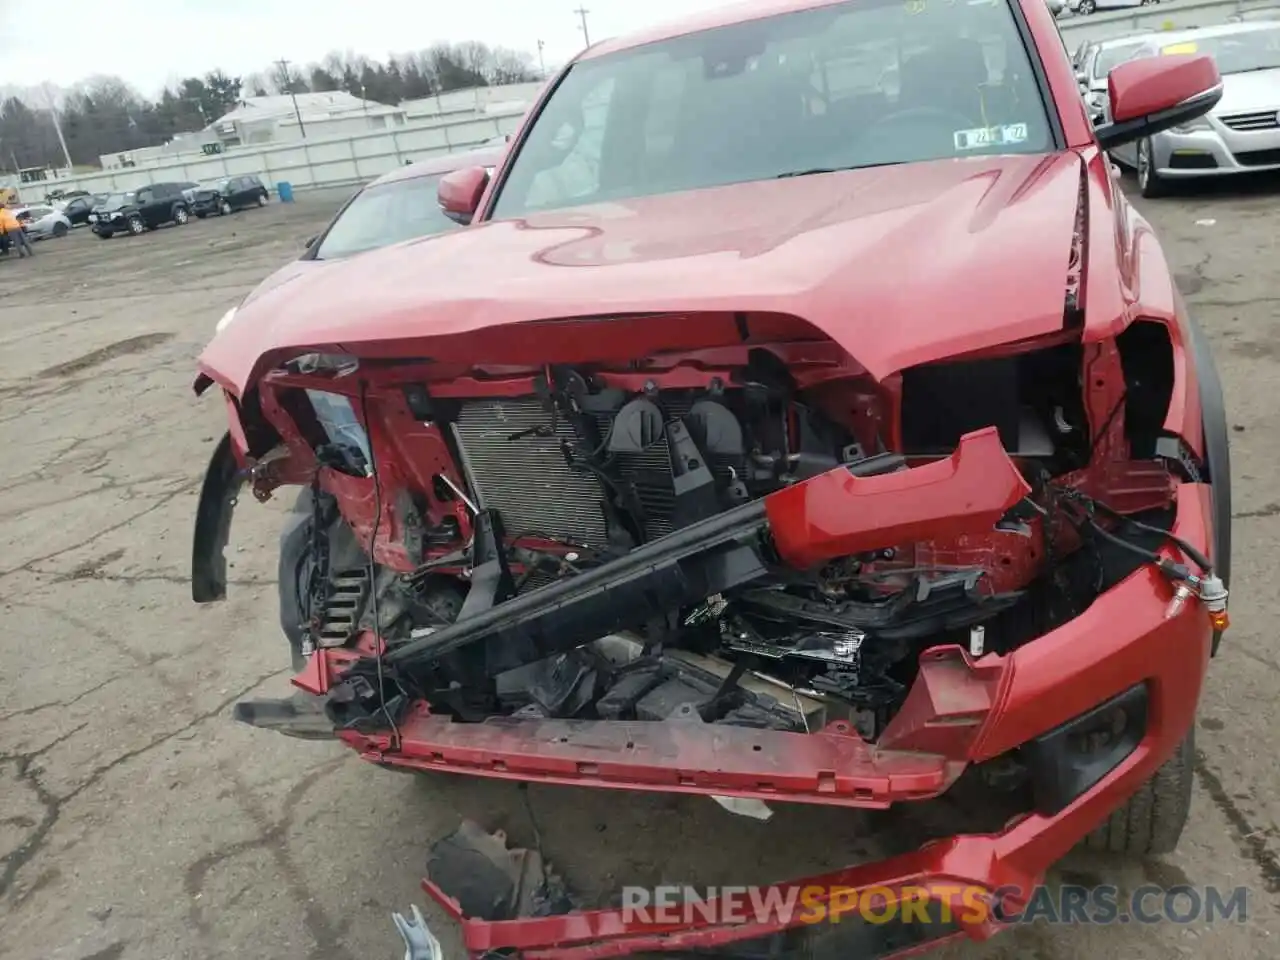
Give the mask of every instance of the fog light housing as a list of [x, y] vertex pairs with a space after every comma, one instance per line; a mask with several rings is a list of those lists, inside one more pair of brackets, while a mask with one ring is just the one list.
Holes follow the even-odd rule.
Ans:
[[1142, 740], [1147, 730], [1149, 699], [1147, 685], [1142, 682], [1024, 745], [1020, 752], [1032, 785], [1034, 807], [1038, 813], [1048, 816], [1056, 815], [1098, 783], [1130, 755]]

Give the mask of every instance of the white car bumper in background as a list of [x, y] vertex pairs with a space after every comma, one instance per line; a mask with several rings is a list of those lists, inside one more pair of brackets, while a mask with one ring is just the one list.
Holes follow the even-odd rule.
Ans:
[[1280, 106], [1275, 109], [1204, 118], [1192, 124], [1192, 129], [1176, 129], [1157, 135], [1152, 142], [1152, 154], [1155, 167], [1161, 177], [1192, 177], [1222, 175], [1280, 169]]

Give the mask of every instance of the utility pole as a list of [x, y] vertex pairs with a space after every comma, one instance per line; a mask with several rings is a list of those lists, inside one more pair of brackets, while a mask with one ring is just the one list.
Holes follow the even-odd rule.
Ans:
[[587, 21], [587, 15], [591, 11], [582, 6], [572, 11], [580, 16], [581, 29], [583, 33], [586, 46], [590, 47], [590, 42]]
[[54, 125], [56, 134], [62, 150], [68, 172], [72, 171], [73, 165], [61, 126], [56, 107], [49, 91], [49, 85], [46, 83], [41, 85]]
[[286, 86], [291, 97], [302, 139], [306, 139], [305, 127], [302, 120], [296, 98], [296, 93], [288, 69], [290, 62], [285, 59], [281, 59], [274, 62], [280, 67], [281, 73], [281, 80]]
[[547, 74], [545, 66], [544, 51], [544, 41], [540, 39], [537, 41], [537, 45], [541, 74], [544, 79]]
[[207, 115], [202, 103], [199, 98], [190, 97], [186, 97], [181, 100], [191, 103], [198, 112], [202, 119], [203, 127], [207, 128], [209, 124]]

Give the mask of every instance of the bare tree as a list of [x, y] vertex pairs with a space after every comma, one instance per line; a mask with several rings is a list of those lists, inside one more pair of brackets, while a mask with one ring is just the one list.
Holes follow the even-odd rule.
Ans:
[[528, 53], [500, 47], [491, 50], [490, 65], [486, 75], [491, 84], [497, 85], [528, 82], [539, 79], [539, 72], [534, 68], [532, 56]]

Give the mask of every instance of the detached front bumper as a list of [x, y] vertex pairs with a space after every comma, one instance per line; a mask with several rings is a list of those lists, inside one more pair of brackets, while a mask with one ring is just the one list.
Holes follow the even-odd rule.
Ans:
[[[1076, 618], [1005, 655], [973, 657], [955, 646], [927, 650], [906, 701], [877, 743], [869, 745], [841, 721], [809, 734], [766, 731], [689, 721], [648, 722], [497, 719], [473, 724], [449, 722], [421, 705], [389, 732], [340, 729], [337, 735], [373, 763], [396, 768], [446, 771], [507, 780], [876, 808], [943, 795], [966, 767], [1019, 751], [1032, 778], [1033, 808], [996, 833], [955, 835], [900, 856], [770, 888], [808, 890], [809, 911], [729, 920], [713, 904], [673, 923], [639, 919], [619, 909], [497, 920], [472, 918], [430, 881], [424, 887], [461, 921], [466, 948], [475, 958], [499, 949], [527, 959], [581, 960], [640, 952], [729, 948], [744, 958], [775, 938], [824, 936], [871, 891], [889, 900], [926, 894], [931, 903], [949, 905], [950, 921], [912, 927], [874, 952], [864, 946], [851, 955], [888, 957], [960, 934], [983, 939], [1002, 926], [995, 905], [1018, 909], [1051, 866], [1118, 808], [1179, 748], [1193, 722], [1210, 653], [1211, 624], [1199, 602], [1171, 608], [1172, 586], [1149, 564], [1128, 575]], [[797, 566], [938, 531], [957, 536], [990, 527], [1027, 492], [992, 429], [965, 436], [953, 458], [899, 473], [860, 477], [833, 471], [764, 499], [762, 510], [778, 552]], [[214, 458], [200, 500], [192, 588], [197, 600], [219, 598], [225, 585], [221, 557], [237, 488], [243, 478], [228, 435]], [[1178, 485], [1172, 533], [1203, 552], [1211, 552], [1211, 493], [1205, 484]], [[515, 600], [551, 624], [598, 588], [589, 572]], [[1083, 757], [1066, 747], [1069, 732], [1085, 732], [1101, 706], [1124, 711], [1123, 733]], [[321, 648], [293, 682], [314, 694], [326, 691], [356, 651]], [[641, 549], [632, 552], [645, 570], [657, 569]], [[724, 546], [703, 536], [705, 550]]]
[[[428, 881], [423, 888], [459, 921], [470, 956], [506, 949], [525, 960], [584, 960], [639, 952], [703, 950], [737, 945], [730, 955], [755, 956], [754, 948], [774, 938], [841, 937], [839, 920], [852, 938], [867, 892], [904, 901], [925, 895], [935, 908], [945, 902], [949, 923], [930, 910], [931, 922], [902, 925], [909, 911], [898, 909], [898, 923], [880, 924], [884, 951], [859, 953], [860, 957], [891, 957], [963, 934], [983, 940], [1002, 927], [996, 905], [1017, 911], [1049, 868], [1123, 803], [1176, 751], [1192, 724], [1210, 651], [1210, 628], [1203, 609], [1193, 603], [1166, 620], [1171, 590], [1159, 573], [1143, 567], [1103, 596], [1078, 618], [1003, 658], [987, 656], [974, 663], [957, 651], [945, 651], [925, 663], [907, 704], [879, 746], [858, 746], [839, 730], [812, 735], [744, 732], [743, 741], [721, 728], [707, 729], [704, 739], [688, 739], [671, 724], [523, 724], [517, 721], [468, 727], [421, 718], [404, 725], [400, 750], [393, 756], [385, 743], [344, 733], [343, 738], [376, 762], [513, 779], [878, 806], [934, 793], [949, 767], [982, 761], [1031, 743], [1053, 744], [1053, 733], [1109, 700], [1145, 701], [1141, 738], [1096, 782], [1072, 796], [1056, 812], [1032, 812], [997, 834], [959, 835], [929, 844], [912, 854], [777, 885], [776, 899], [763, 893], [751, 902], [786, 903], [789, 889], [809, 890], [804, 910], [749, 918], [747, 922], [716, 922], [731, 911], [701, 904], [690, 922], [662, 924], [632, 917], [620, 909], [490, 922], [464, 916], [456, 903]], [[1179, 489], [1175, 533], [1202, 549], [1207, 545], [1208, 488], [1186, 484]], [[977, 723], [971, 737], [955, 733], [962, 717]], [[755, 757], [755, 770], [741, 769], [745, 757]], [[745, 741], [760, 736], [758, 752]]]
[[[1097, 600], [1083, 615], [1004, 657], [990, 655], [974, 661], [956, 648], [929, 651], [905, 706], [877, 745], [867, 745], [838, 723], [811, 735], [729, 729], [704, 725], [506, 720], [476, 725], [453, 724], [421, 714], [402, 725], [396, 750], [387, 737], [339, 734], [369, 760], [390, 766], [451, 771], [503, 779], [875, 807], [942, 794], [964, 767], [1022, 748], [1034, 753], [1036, 809], [997, 833], [959, 835], [929, 844], [914, 853], [774, 886], [784, 903], [791, 889], [807, 890], [809, 910], [723, 921], [729, 911], [702, 905], [687, 922], [656, 924], [615, 909], [500, 921], [470, 918], [437, 886], [425, 881], [425, 890], [459, 920], [470, 956], [506, 949], [527, 960], [582, 960], [640, 952], [722, 949], [731, 956], [751, 956], [782, 939], [864, 937], [856, 906], [870, 893], [904, 902], [925, 896], [935, 908], [946, 903], [947, 921], [904, 923], [905, 909], [894, 924], [876, 924], [879, 948], [857, 939], [859, 957], [891, 957], [961, 935], [984, 940], [1003, 926], [995, 906], [1018, 910], [1050, 867], [1119, 807], [1179, 748], [1193, 722], [1210, 653], [1211, 629], [1203, 607], [1190, 603], [1168, 618], [1172, 590], [1161, 574], [1144, 566]], [[1109, 702], [1130, 709], [1132, 738], [1120, 737], [1100, 766], [1095, 756], [1086, 771], [1066, 748], [1064, 733]], [[1178, 488], [1175, 533], [1203, 551], [1209, 544], [1210, 488], [1186, 483]], [[763, 892], [754, 902], [779, 902]]]

